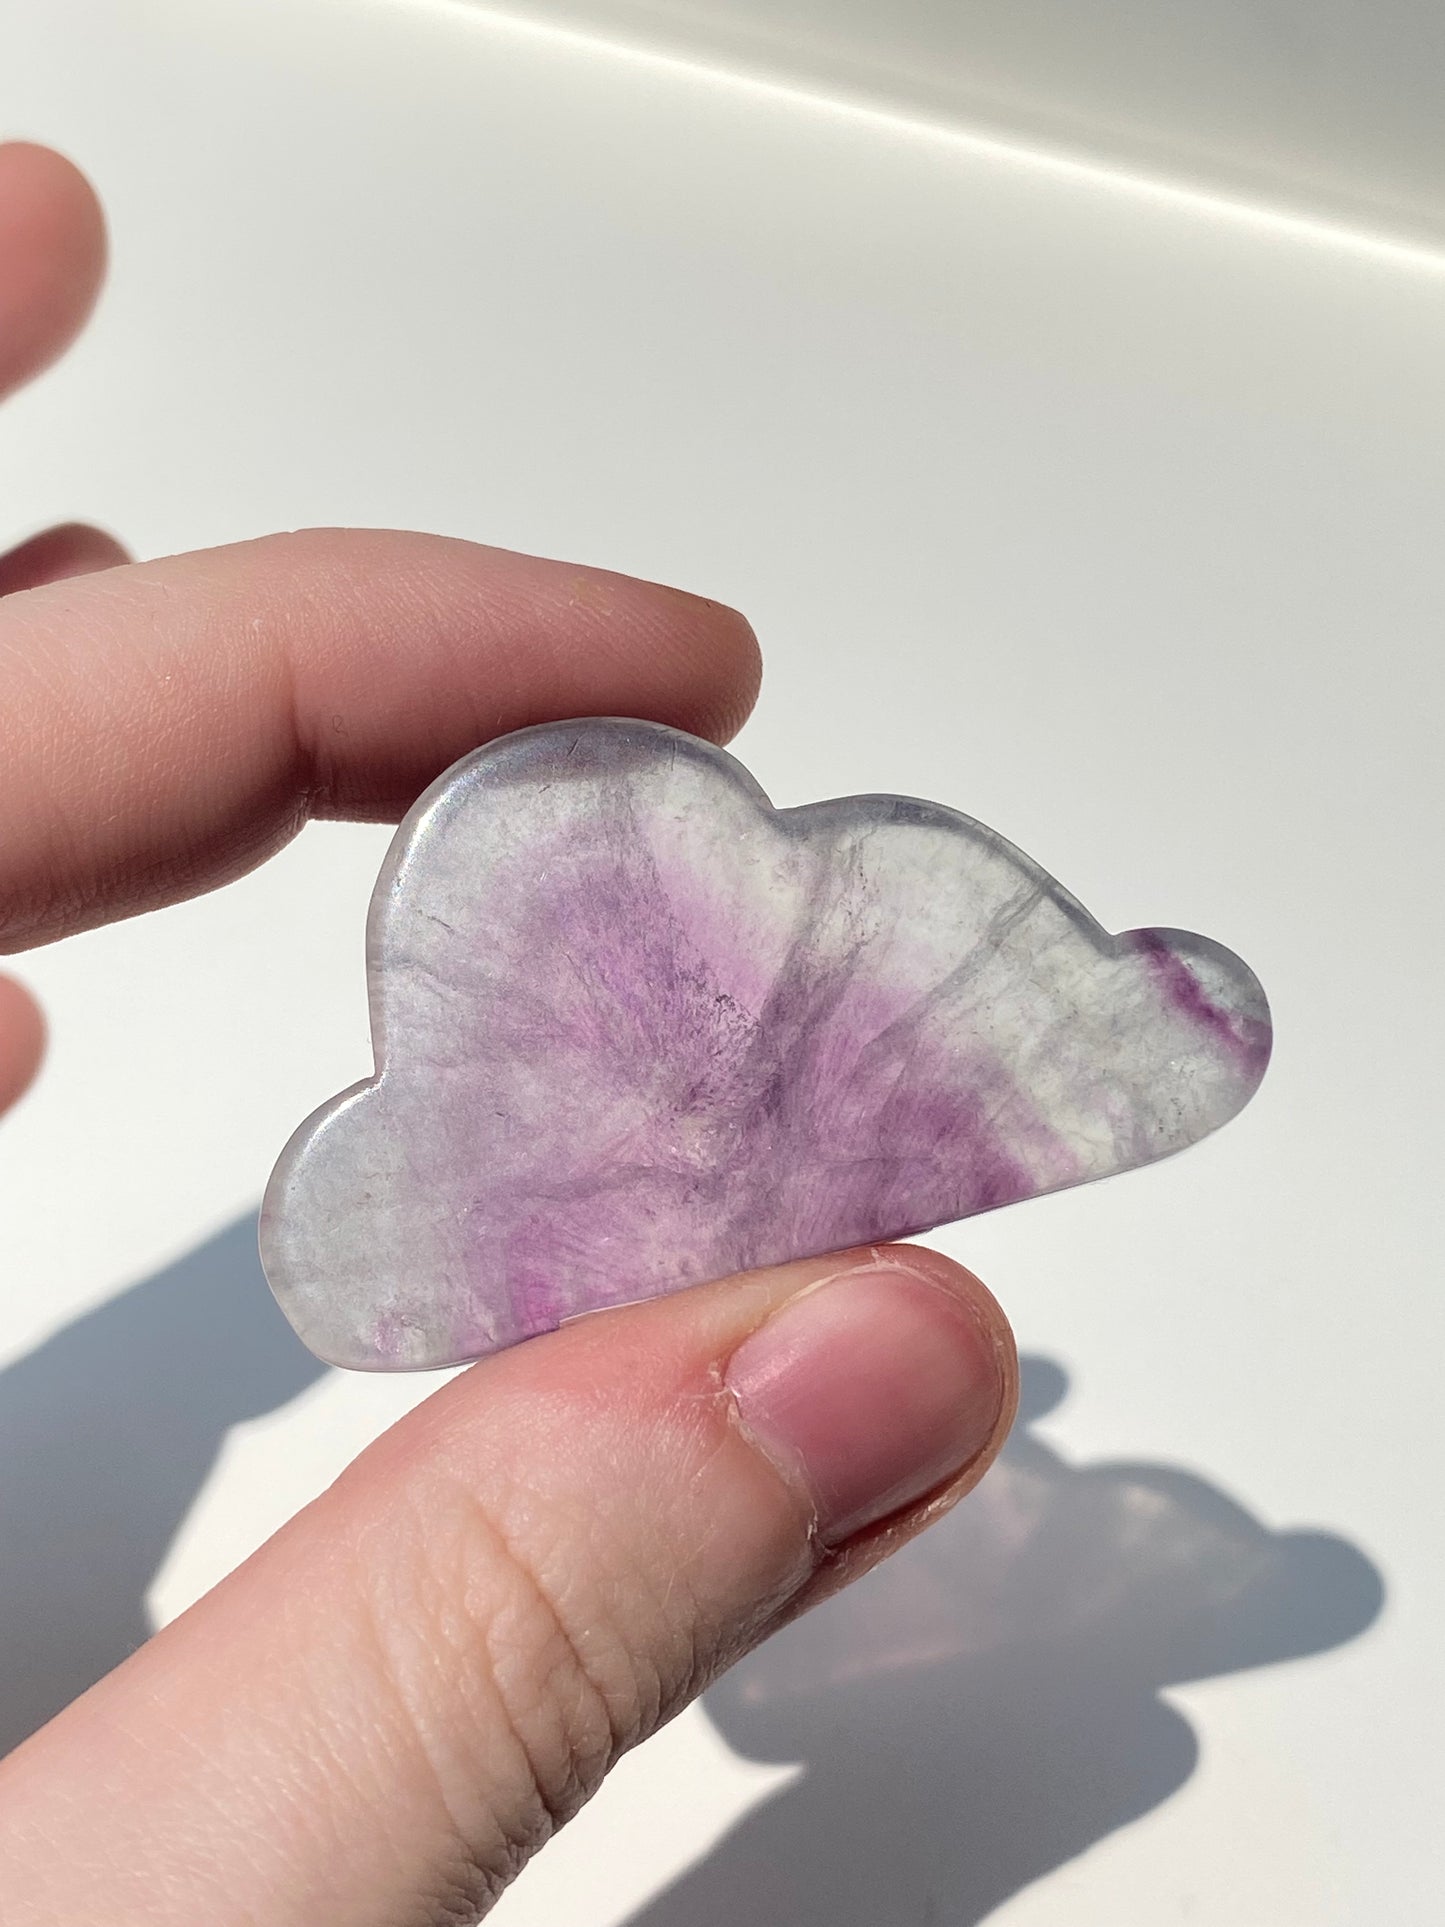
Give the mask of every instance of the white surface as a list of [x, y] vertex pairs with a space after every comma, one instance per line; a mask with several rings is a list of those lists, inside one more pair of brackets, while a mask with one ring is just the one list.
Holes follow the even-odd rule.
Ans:
[[[776, 1696], [765, 1665], [645, 1749], [502, 1906], [507, 1927], [612, 1927], [691, 1864], [693, 1881], [647, 1927], [769, 1916], [751, 1844], [775, 1836], [817, 1898], [788, 1927], [968, 1922], [967, 1894], [1002, 1886], [1007, 1927], [1423, 1921], [1439, 1911], [1440, 1628], [1445, 1616], [1433, 1422], [1440, 1366], [1438, 734], [1445, 466], [1445, 278], [1405, 259], [1328, 246], [741, 86], [446, 10], [274, 0], [111, 9], [101, 0], [10, 0], [0, 122], [68, 148], [96, 175], [114, 219], [115, 280], [87, 343], [0, 423], [1, 537], [80, 513], [153, 552], [309, 521], [411, 523], [680, 580], [747, 608], [769, 652], [769, 682], [741, 753], [782, 803], [860, 788], [934, 795], [997, 824], [1113, 923], [1183, 923], [1230, 942], [1260, 971], [1278, 1010], [1279, 1056], [1257, 1105], [1216, 1140], [1166, 1167], [960, 1227], [945, 1242], [995, 1284], [1029, 1349], [1063, 1365], [1073, 1389], [1037, 1431], [1072, 1464], [1117, 1469], [1075, 1480], [1031, 1446], [1007, 1476], [1044, 1476], [1067, 1525], [1098, 1485], [1133, 1493], [1148, 1548], [1150, 1484], [1116, 1465], [1184, 1467], [1203, 1483], [1162, 1508], [1184, 1580], [1156, 1597], [1127, 1535], [1108, 1547], [1119, 1591], [1057, 1624], [1097, 1546], [1009, 1566], [981, 1514], [795, 1637], [800, 1697]], [[327, 828], [221, 896], [23, 959], [56, 1032], [47, 1079], [0, 1132], [0, 1439], [9, 1494], [3, 1695], [10, 1721], [129, 1635], [141, 1587], [165, 1617], [237, 1559], [428, 1383], [325, 1376], [285, 1407], [226, 1426], [299, 1382], [235, 1237], [209, 1273], [227, 1342], [159, 1358], [143, 1333], [159, 1293], [117, 1296], [254, 1204], [274, 1152], [306, 1109], [366, 1067], [360, 924], [381, 833]], [[1389, 1588], [1382, 1618], [1321, 1657], [1220, 1675], [1188, 1602], [1218, 1578], [1217, 1489], [1272, 1531], [1312, 1525], [1360, 1549]], [[897, 1722], [918, 1719], [917, 1772], [870, 1780], [881, 1665]], [[972, 1628], [1002, 1588], [1018, 1633], [980, 1656]], [[1213, 1676], [1156, 1693], [1160, 1644]], [[1164, 1799], [1184, 1720], [1200, 1761]]]
[[1431, 0], [513, 0], [514, 9], [742, 70], [926, 115], [983, 132], [1362, 227], [1445, 243], [1445, 12]]

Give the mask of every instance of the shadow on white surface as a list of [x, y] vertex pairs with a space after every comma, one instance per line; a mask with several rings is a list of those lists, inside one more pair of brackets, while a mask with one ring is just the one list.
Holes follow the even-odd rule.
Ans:
[[1030, 1428], [1064, 1396], [1068, 1378], [1054, 1362], [1027, 1358], [1020, 1423], [1004, 1456], [978, 1491], [951, 1516], [856, 1588], [808, 1616], [730, 1673], [704, 1701], [713, 1720], [736, 1751], [757, 1761], [803, 1763], [804, 1774], [744, 1818], [708, 1858], [632, 1919], [631, 1927], [735, 1927], [740, 1910], [768, 1927], [881, 1927], [884, 1922], [969, 1927], [1024, 1887], [1162, 1802], [1190, 1777], [1200, 1750], [1191, 1725], [1161, 1697], [1167, 1687], [1323, 1651], [1353, 1639], [1377, 1617], [1385, 1594], [1377, 1567], [1345, 1539], [1317, 1531], [1272, 1531], [1200, 1476], [1158, 1464], [1070, 1465]]
[[75, 1321], [0, 1374], [0, 1753], [7, 1752], [147, 1638], [146, 1592], [232, 1426], [284, 1404], [326, 1371], [300, 1344], [274, 1305], [258, 1263], [255, 1215], [248, 1215], [174, 1264]]

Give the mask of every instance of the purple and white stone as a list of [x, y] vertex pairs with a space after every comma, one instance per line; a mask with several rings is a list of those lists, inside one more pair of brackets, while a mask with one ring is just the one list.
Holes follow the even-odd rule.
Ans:
[[607, 719], [525, 729], [463, 759], [428, 791], [401, 826], [375, 889], [367, 942], [376, 1075], [330, 1102], [301, 1127], [279, 1161], [262, 1210], [262, 1257], [275, 1294], [306, 1344], [330, 1362], [372, 1370], [438, 1367], [490, 1353], [589, 1310], [656, 1295], [741, 1269], [900, 1236], [1147, 1163], [1189, 1145], [1231, 1118], [1258, 1086], [1270, 1051], [1270, 1016], [1260, 984], [1233, 954], [1204, 938], [1166, 929], [1109, 935], [1040, 868], [990, 830], [943, 806], [889, 796], [852, 797], [776, 812], [748, 773], [721, 750], [659, 725]]

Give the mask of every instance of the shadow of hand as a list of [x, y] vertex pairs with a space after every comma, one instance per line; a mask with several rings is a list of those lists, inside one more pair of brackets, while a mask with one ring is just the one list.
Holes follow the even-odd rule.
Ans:
[[148, 1635], [145, 1593], [232, 1425], [292, 1399], [323, 1372], [274, 1308], [257, 1257], [255, 1217], [250, 1214], [175, 1264], [74, 1322], [0, 1374], [0, 1752], [6, 1752], [122, 1659]]

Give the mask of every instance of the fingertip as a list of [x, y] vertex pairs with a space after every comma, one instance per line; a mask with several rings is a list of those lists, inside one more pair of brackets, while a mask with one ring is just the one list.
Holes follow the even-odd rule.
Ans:
[[880, 1246], [849, 1254], [788, 1299], [736, 1349], [726, 1367], [726, 1382], [750, 1436], [814, 1498], [815, 1532], [829, 1548], [860, 1540], [885, 1522], [913, 1529], [936, 1511], [943, 1493], [958, 1494], [977, 1481], [998, 1449], [1016, 1399], [1016, 1363], [1011, 1336], [997, 1304], [972, 1274], [934, 1254], [903, 1246]]
[[620, 714], [661, 722], [721, 744], [737, 732], [754, 706], [761, 678], [761, 656], [755, 632], [745, 616], [727, 603], [649, 579], [517, 552], [453, 543], [453, 549], [467, 548], [484, 575], [486, 601], [505, 610], [521, 605], [531, 611], [534, 645], [550, 661], [530, 677], [531, 708], [508, 719], [512, 727], [558, 715], [557, 693], [571, 687], [585, 703], [576, 714]]
[[1005, 1443], [1017, 1417], [1020, 1392], [1020, 1370], [1016, 1338], [1008, 1316], [990, 1288], [971, 1270], [940, 1252], [924, 1247], [904, 1244], [877, 1247], [879, 1258], [909, 1268], [962, 1300], [990, 1346], [1003, 1391], [993, 1426], [983, 1447], [958, 1478], [945, 1484], [924, 1508], [924, 1523], [949, 1507], [979, 1483]]
[[0, 145], [0, 393], [39, 373], [59, 355], [81, 329], [93, 306], [104, 276], [107, 249], [105, 220], [99, 200], [87, 177], [70, 160], [48, 148], [18, 140]]
[[[894, 1510], [872, 1505], [853, 1520], [855, 1530], [839, 1542], [782, 1615], [781, 1624], [854, 1583], [949, 1512], [978, 1485], [1003, 1449], [1018, 1412], [1020, 1376], [1016, 1343], [1009, 1320], [994, 1295], [973, 1272], [938, 1252], [918, 1246], [891, 1244], [871, 1247], [854, 1275], [865, 1287], [886, 1279], [892, 1306], [873, 1288], [876, 1329], [862, 1354], [882, 1361], [874, 1441], [869, 1446], [880, 1467], [878, 1490], [888, 1492], [891, 1475], [902, 1473], [902, 1501]], [[949, 1346], [947, 1328], [919, 1314], [921, 1303], [909, 1309], [897, 1286], [910, 1280], [950, 1296], [973, 1329], [974, 1346]], [[918, 1469], [914, 1475], [903, 1472], [911, 1453]], [[916, 1356], [907, 1358], [908, 1325]], [[849, 1405], [860, 1408], [850, 1386]], [[894, 1352], [890, 1385], [889, 1350]], [[855, 1263], [865, 1254], [848, 1254]]]
[[878, 1259], [913, 1271], [963, 1299], [993, 1342], [1012, 1397], [1006, 1401], [1004, 1417], [1010, 1418], [1017, 1405], [1018, 1360], [1016, 1343], [1009, 1317], [989, 1287], [971, 1270], [937, 1250], [910, 1244], [886, 1244], [874, 1248]]
[[0, 974], [0, 1114], [12, 1107], [32, 1083], [44, 1055], [45, 1029], [43, 1014], [31, 993], [15, 979]]
[[90, 525], [71, 523], [45, 530], [0, 557], [0, 597], [122, 565], [131, 559], [127, 551], [112, 535]]
[[[418, 720], [433, 704], [439, 723], [428, 732], [440, 748], [418, 773], [378, 739], [361, 755], [360, 722], [350, 724], [349, 756], [327, 756], [331, 766], [311, 787], [320, 814], [396, 816], [455, 757], [501, 733], [570, 716], [618, 715], [656, 721], [719, 743], [736, 734], [755, 702], [762, 670], [757, 639], [748, 619], [724, 602], [607, 569], [417, 531], [317, 529], [269, 537], [228, 552], [250, 568], [263, 555], [274, 572], [279, 620], [300, 587], [315, 612], [314, 582], [322, 580], [339, 619], [298, 658], [293, 674], [301, 733], [312, 741], [317, 720], [357, 709], [337, 694], [363, 664], [373, 703], [395, 687]], [[387, 618], [409, 603], [413, 614], [407, 627]], [[210, 566], [230, 568], [223, 550]]]
[[762, 656], [756, 633], [745, 615], [729, 604], [662, 585], [654, 585], [678, 607], [676, 642], [679, 658], [679, 700], [692, 708], [690, 719], [685, 725], [692, 733], [723, 745], [736, 735], [751, 714], [761, 686]]

